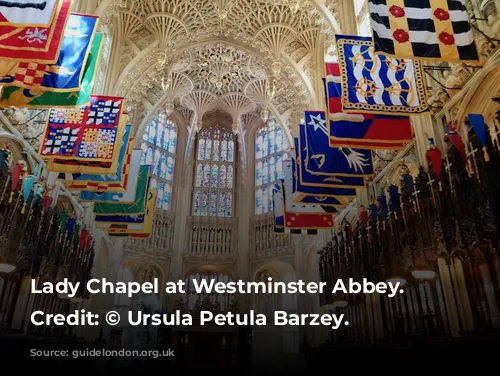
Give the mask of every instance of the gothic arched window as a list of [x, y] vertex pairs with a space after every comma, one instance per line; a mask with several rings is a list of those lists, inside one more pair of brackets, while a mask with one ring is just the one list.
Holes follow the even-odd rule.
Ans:
[[230, 131], [217, 125], [216, 126], [204, 128], [199, 132], [198, 137], [196, 161], [194, 185], [193, 212], [193, 216], [228, 217], [233, 217], [233, 209], [235, 177], [235, 137], [231, 130]]
[[157, 209], [170, 210], [172, 197], [177, 139], [177, 127], [171, 120], [167, 120], [164, 113], [160, 113], [158, 116], [154, 117], [144, 131], [142, 138], [142, 143], [141, 147], [143, 151], [141, 162], [142, 165], [153, 165], [153, 180], [152, 185], [157, 187]]
[[283, 160], [287, 158], [286, 152], [289, 147], [286, 136], [282, 128], [278, 125], [271, 124], [264, 126], [257, 131], [255, 143], [255, 168], [256, 172], [255, 181], [255, 215], [267, 214], [273, 210], [272, 195], [272, 187], [274, 182], [284, 177], [283, 164]]

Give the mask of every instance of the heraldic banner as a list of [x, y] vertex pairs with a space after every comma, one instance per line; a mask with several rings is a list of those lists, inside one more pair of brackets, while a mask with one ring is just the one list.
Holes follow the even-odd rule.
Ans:
[[52, 64], [57, 61], [65, 27], [69, 17], [71, 0], [26, 0], [22, 1], [2, 1], [3, 5], [0, 10], [0, 59], [18, 62], [31, 62]]
[[123, 98], [98, 96], [93, 96], [90, 105], [82, 108], [74, 109], [51, 109], [48, 118], [44, 136], [39, 153], [44, 159], [66, 159], [99, 162], [113, 162], [118, 156], [121, 140], [126, 124], [120, 130], [121, 119], [123, 108]]
[[458, 61], [478, 62], [479, 58], [464, 0], [369, 0], [369, 7], [372, 24], [375, 52], [400, 58], [419, 58], [423, 60]]
[[425, 113], [429, 111], [427, 101], [423, 71], [419, 62], [408, 59], [394, 59], [381, 55], [375, 55], [371, 38], [336, 35], [342, 86], [342, 112], [405, 115]]
[[413, 132], [409, 116], [398, 116], [364, 113], [346, 113], [342, 111], [342, 89], [340, 69], [339, 64], [335, 63], [326, 63], [327, 76], [325, 81], [326, 85], [326, 93], [328, 101], [328, 124], [330, 147], [350, 147], [374, 150], [378, 149], [389, 150], [399, 150], [404, 148], [407, 144], [413, 140]]

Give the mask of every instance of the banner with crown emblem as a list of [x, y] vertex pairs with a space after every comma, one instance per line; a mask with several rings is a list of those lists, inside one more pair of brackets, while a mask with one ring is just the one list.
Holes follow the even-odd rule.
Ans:
[[309, 213], [313, 214], [318, 213], [336, 213], [337, 211], [336, 207], [341, 207], [346, 206], [349, 202], [347, 198], [342, 198], [336, 199], [336, 205], [324, 206], [320, 204], [312, 203], [295, 203], [293, 197], [294, 189], [293, 191], [294, 184], [291, 163], [284, 162], [284, 176], [283, 183], [285, 202], [285, 209], [291, 212], [298, 213]]
[[301, 148], [300, 137], [295, 137], [294, 142], [296, 153], [297, 181], [297, 192], [308, 192], [313, 189], [352, 189], [365, 187], [365, 177], [345, 176], [341, 176], [341, 175], [325, 177], [321, 175], [313, 174], [306, 170], [303, 161], [307, 160], [306, 148]]
[[342, 112], [385, 114], [419, 114], [428, 112], [429, 108], [426, 99], [425, 83], [420, 62], [407, 59], [397, 59], [375, 54], [371, 38], [337, 35], [336, 37], [342, 80]]
[[60, 47], [71, 6], [71, 0], [24, 0], [22, 1], [2, 1], [0, 11], [0, 59], [21, 62], [32, 62], [52, 64], [57, 61]]

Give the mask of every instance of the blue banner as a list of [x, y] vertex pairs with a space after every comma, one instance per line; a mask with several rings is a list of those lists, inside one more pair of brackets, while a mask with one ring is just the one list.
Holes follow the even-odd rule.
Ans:
[[292, 185], [292, 198], [294, 203], [311, 204], [318, 204], [324, 206], [344, 206], [347, 198], [356, 196], [356, 189], [350, 188], [331, 188], [304, 186], [300, 185], [298, 179], [298, 168], [295, 157], [290, 161], [285, 161], [284, 163], [285, 181], [288, 177], [288, 173], [291, 175]]
[[371, 37], [346, 36], [338, 35], [336, 36], [342, 81], [342, 98], [343, 112], [352, 112], [357, 113], [361, 112], [393, 114], [417, 114], [429, 111], [426, 97], [425, 82], [423, 78], [423, 70], [419, 62], [408, 59], [397, 59], [383, 55], [375, 54]]
[[301, 153], [305, 153], [305, 158], [301, 158], [301, 169], [321, 179], [330, 179], [342, 177], [365, 177], [373, 175], [372, 155], [370, 150], [354, 149], [345, 147], [341, 148], [333, 148], [329, 146], [329, 133], [326, 124], [326, 116], [324, 111], [306, 111], [306, 125], [300, 125], [300, 135], [299, 142]]
[[362, 177], [347, 177], [345, 176], [333, 178], [327, 178], [319, 177], [310, 173], [305, 170], [302, 160], [305, 160], [306, 156], [305, 149], [301, 150], [299, 138], [294, 138], [296, 152], [297, 180], [297, 191], [304, 191], [309, 188], [322, 189], [347, 188], [352, 189], [365, 187], [365, 179]]

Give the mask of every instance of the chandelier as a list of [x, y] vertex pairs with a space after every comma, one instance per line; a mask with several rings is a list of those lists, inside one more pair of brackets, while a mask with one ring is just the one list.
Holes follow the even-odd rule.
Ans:
[[230, 54], [219, 55], [215, 54], [211, 54], [208, 58], [199, 64], [200, 69], [200, 76], [205, 80], [216, 87], [219, 90], [230, 85], [232, 83], [240, 79], [240, 71], [241, 67], [233, 61], [233, 56]]

